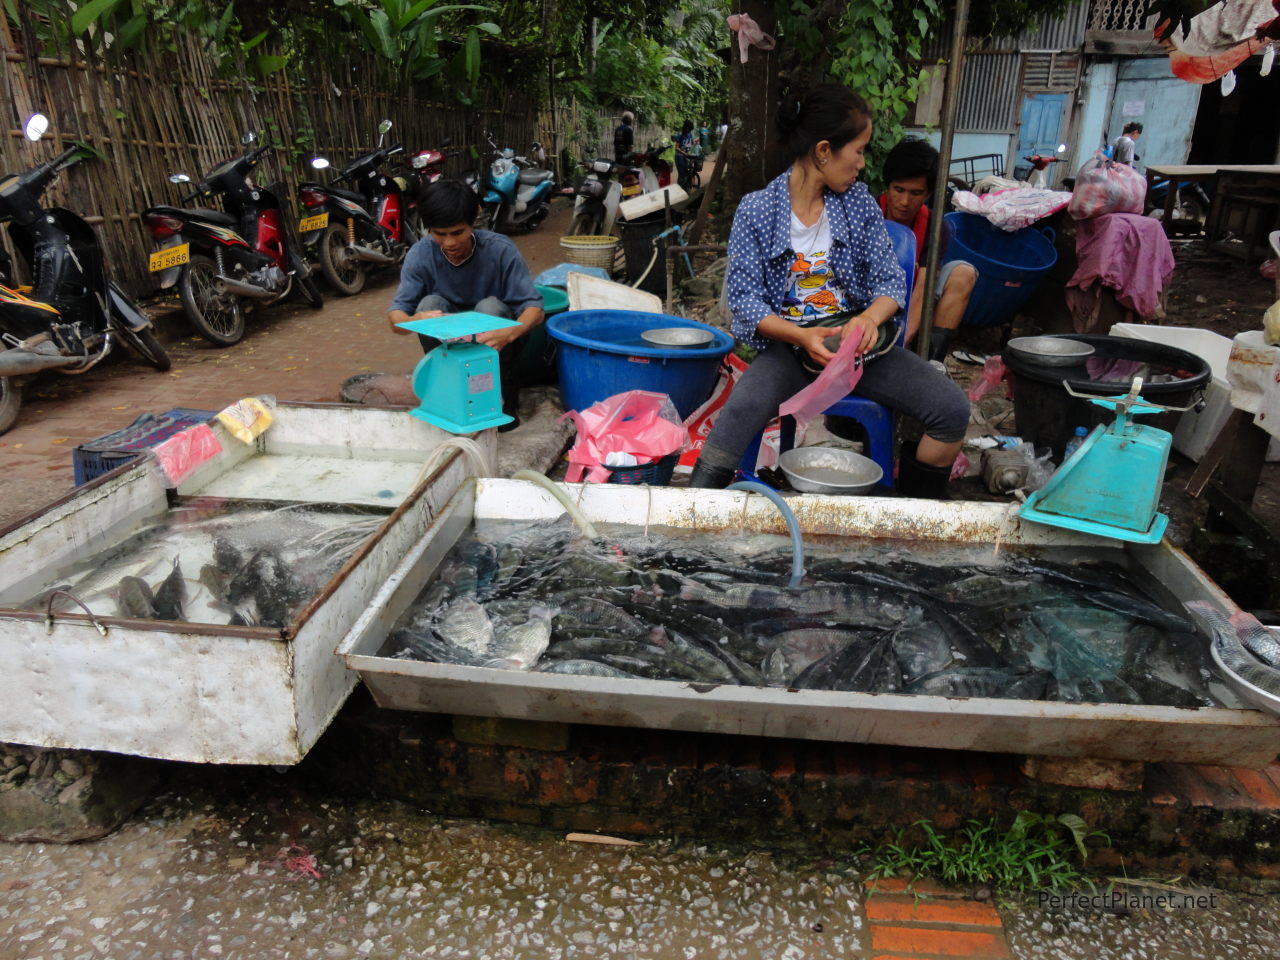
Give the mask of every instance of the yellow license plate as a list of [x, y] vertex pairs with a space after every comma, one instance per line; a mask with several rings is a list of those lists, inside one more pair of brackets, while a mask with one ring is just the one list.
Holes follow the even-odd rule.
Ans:
[[189, 244], [184, 243], [151, 254], [149, 261], [149, 272], [157, 272], [172, 267], [178, 266], [188, 263], [190, 259]]
[[299, 232], [308, 232], [326, 228], [328, 226], [329, 216], [328, 212], [323, 213], [301, 219], [299, 225]]
[[631, 197], [639, 195], [642, 191], [642, 187], [638, 185], [633, 186], [627, 186], [622, 189], [622, 195], [625, 197]]

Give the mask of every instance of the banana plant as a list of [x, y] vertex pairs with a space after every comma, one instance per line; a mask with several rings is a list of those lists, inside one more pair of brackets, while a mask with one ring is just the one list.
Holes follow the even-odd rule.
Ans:
[[[492, 12], [493, 8], [487, 5], [442, 3], [438, 0], [376, 0], [376, 4], [335, 0], [358, 29], [373, 52], [385, 60], [398, 65], [402, 79], [424, 80], [441, 73], [450, 63], [450, 58], [440, 56], [441, 42], [456, 42], [458, 37], [444, 33], [440, 17], [464, 11]], [[480, 34], [500, 35], [501, 29], [490, 21], [467, 27], [461, 42], [461, 49], [453, 56], [469, 84], [474, 87], [480, 76], [481, 51]]]

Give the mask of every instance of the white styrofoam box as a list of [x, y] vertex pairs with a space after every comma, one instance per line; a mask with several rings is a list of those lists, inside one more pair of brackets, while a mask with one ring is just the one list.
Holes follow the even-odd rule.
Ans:
[[570, 310], [593, 309], [626, 310], [658, 314], [663, 314], [663, 303], [660, 297], [642, 290], [635, 289], [627, 285], [572, 271], [566, 275]]
[[623, 219], [630, 220], [658, 211], [663, 210], [667, 202], [664, 198], [664, 194], [669, 195], [669, 202], [673, 207], [688, 199], [688, 194], [683, 188], [676, 184], [672, 184], [667, 187], [661, 188], [623, 202], [618, 206], [619, 214]]
[[[1197, 463], [1202, 458], [1220, 431], [1231, 412], [1230, 387], [1226, 374], [1232, 343], [1231, 339], [1204, 329], [1142, 324], [1117, 323], [1110, 328], [1110, 335], [1161, 343], [1186, 350], [1207, 361], [1213, 374], [1204, 391], [1205, 408], [1201, 411], [1188, 411], [1182, 415], [1173, 434], [1173, 448]], [[1273, 441], [1268, 450], [1266, 460], [1280, 461], [1280, 443]]]

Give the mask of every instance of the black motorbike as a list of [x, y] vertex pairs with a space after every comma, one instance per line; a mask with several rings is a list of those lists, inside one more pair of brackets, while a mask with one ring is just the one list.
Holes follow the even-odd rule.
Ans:
[[[363, 290], [370, 267], [399, 265], [419, 235], [411, 223], [409, 205], [400, 181], [384, 173], [382, 167], [392, 157], [403, 152], [403, 145], [381, 147], [355, 159], [329, 183], [308, 182], [300, 184], [299, 197], [305, 214], [299, 225], [307, 248], [314, 252], [322, 273], [333, 288], [343, 295], [353, 295]], [[392, 125], [388, 119], [379, 124], [379, 142]], [[330, 165], [323, 157], [312, 160], [314, 169], [325, 169]], [[338, 188], [339, 183], [348, 183], [352, 189]]]
[[[168, 370], [170, 359], [153, 334], [150, 321], [109, 276], [98, 238], [83, 218], [63, 208], [43, 208], [40, 197], [59, 172], [93, 153], [77, 144], [50, 161], [0, 180], [0, 221], [6, 221], [14, 248], [30, 268], [32, 289], [18, 290], [11, 260], [0, 248], [0, 411], [0, 434], [15, 422], [21, 400], [21, 377], [49, 369], [75, 375], [89, 370], [106, 357], [117, 339], [125, 342], [149, 364], [159, 370]], [[27, 121], [26, 136], [33, 141], [41, 138], [48, 126], [47, 118], [37, 114]]]
[[569, 235], [610, 235], [617, 214], [617, 208], [623, 197], [623, 178], [630, 175], [634, 178], [633, 182], [639, 183], [639, 175], [635, 168], [603, 158], [580, 161], [585, 173], [574, 182], [575, 203]]
[[[176, 285], [186, 313], [196, 330], [206, 339], [220, 347], [236, 344], [244, 335], [243, 298], [266, 305], [282, 300], [297, 287], [308, 304], [318, 308], [324, 303], [293, 233], [293, 216], [287, 206], [287, 189], [281, 181], [264, 187], [256, 185], [249, 175], [272, 146], [266, 143], [216, 167], [181, 202], [221, 197], [225, 210], [155, 206], [143, 212], [143, 221], [161, 248], [150, 256], [149, 270], [158, 273], [162, 290]], [[177, 173], [169, 178], [174, 183], [190, 183], [190, 177]], [[251, 144], [255, 137], [246, 133], [244, 143]]]

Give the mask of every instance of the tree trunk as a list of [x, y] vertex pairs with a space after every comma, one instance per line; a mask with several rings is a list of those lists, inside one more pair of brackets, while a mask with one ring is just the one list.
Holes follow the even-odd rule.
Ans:
[[[723, 222], [729, 222], [742, 196], [763, 186], [786, 167], [787, 159], [777, 140], [775, 121], [779, 91], [779, 50], [764, 51], [750, 46], [746, 64], [740, 62], [737, 35], [733, 33], [729, 61], [729, 120], [732, 130], [732, 156], [726, 159]], [[766, 34], [776, 35], [776, 19], [773, 0], [744, 0], [735, 10], [750, 15]]]

